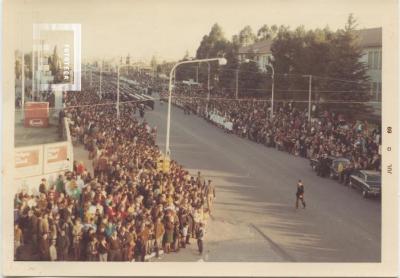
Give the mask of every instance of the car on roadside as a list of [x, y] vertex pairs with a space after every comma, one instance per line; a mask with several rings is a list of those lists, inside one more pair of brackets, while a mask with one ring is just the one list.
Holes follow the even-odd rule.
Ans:
[[380, 196], [381, 194], [381, 174], [379, 171], [365, 170], [357, 170], [357, 171], [353, 173], [350, 177], [349, 186], [351, 188], [355, 188], [361, 191], [364, 198], [367, 198], [371, 196]]
[[335, 179], [339, 178], [339, 166], [341, 165], [343, 171], [346, 167], [346, 166], [350, 164], [351, 162], [349, 159], [341, 157], [336, 157], [338, 158], [333, 158], [330, 165], [330, 178]]

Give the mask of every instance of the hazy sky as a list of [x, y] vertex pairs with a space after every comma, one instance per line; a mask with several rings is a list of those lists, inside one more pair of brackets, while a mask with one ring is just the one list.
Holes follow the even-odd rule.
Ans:
[[83, 60], [95, 57], [103, 57], [107, 58], [130, 54], [133, 59], [149, 60], [153, 54], [160, 60], [174, 60], [182, 58], [187, 50], [193, 57], [203, 36], [209, 32], [212, 25], [216, 22], [220, 24], [227, 38], [237, 33], [246, 25], [250, 25], [255, 33], [262, 24], [290, 25], [293, 29], [299, 25], [303, 25], [307, 28], [313, 28], [329, 26], [333, 29], [342, 28], [349, 14], [353, 13], [357, 19], [360, 28], [378, 27], [382, 25], [383, 7], [389, 1], [357, 0], [279, 0], [255, 0], [251, 1], [225, 0], [199, 0], [195, 1], [187, 0], [148, 0], [144, 1], [134, 0], [70, 0], [66, 1], [56, 0], [13, 0], [18, 10], [18, 17], [20, 22], [17, 40], [27, 49], [31, 46], [32, 23], [81, 23], [82, 29], [82, 56]]

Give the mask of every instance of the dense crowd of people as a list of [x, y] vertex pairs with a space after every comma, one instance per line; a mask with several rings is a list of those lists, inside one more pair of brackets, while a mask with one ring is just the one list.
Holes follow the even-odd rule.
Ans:
[[380, 152], [381, 138], [380, 127], [374, 126], [365, 121], [346, 121], [343, 116], [327, 111], [320, 116], [309, 121], [307, 109], [298, 108], [295, 102], [275, 103], [274, 117], [271, 117], [269, 101], [258, 99], [234, 99], [228, 94], [214, 93], [211, 99], [207, 101], [207, 93], [199, 88], [194, 90], [183, 86], [177, 86], [174, 92], [173, 102], [182, 107], [209, 120], [212, 115], [218, 115], [231, 124], [233, 133], [242, 137], [267, 146], [299, 156], [311, 159], [319, 159], [328, 156], [348, 158], [351, 162], [346, 168], [353, 170], [359, 170], [364, 169], [381, 171], [381, 156]]
[[[100, 97], [95, 90], [86, 90], [82, 92], [67, 93], [65, 115], [70, 121], [71, 135], [76, 143], [80, 143], [84, 145], [93, 161], [93, 175], [87, 171], [82, 163], [75, 163], [73, 170], [60, 175], [54, 184], [50, 184], [44, 178], [39, 186], [39, 195], [32, 195], [24, 190], [15, 195], [15, 249], [16, 259], [55, 261], [71, 260], [80, 261], [146, 261], [146, 256], [154, 252], [158, 258], [162, 249], [164, 253], [176, 252], [192, 243], [194, 238], [202, 254], [206, 220], [211, 211], [216, 189], [210, 180], [206, 181], [199, 171], [196, 177], [192, 175], [175, 161], [171, 161], [169, 170], [158, 169], [157, 164], [161, 154], [156, 142], [156, 129], [151, 127], [144, 121], [140, 121], [134, 116], [138, 103], [122, 104], [120, 118], [116, 118], [115, 105], [106, 97]], [[23, 246], [30, 246], [30, 252], [24, 251]]]

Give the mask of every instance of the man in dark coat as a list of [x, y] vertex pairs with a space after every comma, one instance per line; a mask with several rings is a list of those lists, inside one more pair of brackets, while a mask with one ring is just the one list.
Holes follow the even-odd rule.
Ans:
[[46, 234], [45, 232], [39, 242], [39, 246], [40, 260], [45, 261], [49, 261], [50, 259], [50, 246], [48, 236], [47, 232]]
[[121, 252], [122, 246], [120, 241], [118, 237], [117, 238], [117, 233], [115, 230], [112, 235], [109, 239], [109, 253], [108, 258], [109, 256], [109, 261], [121, 261]]
[[58, 258], [60, 261], [68, 260], [68, 251], [70, 246], [70, 242], [69, 238], [66, 234], [65, 230], [61, 230], [60, 235], [57, 239], [56, 246], [57, 250]]
[[301, 180], [299, 180], [297, 184], [296, 199], [296, 209], [298, 209], [299, 201], [301, 201], [304, 209], [306, 206], [306, 204], [304, 198], [304, 186]]

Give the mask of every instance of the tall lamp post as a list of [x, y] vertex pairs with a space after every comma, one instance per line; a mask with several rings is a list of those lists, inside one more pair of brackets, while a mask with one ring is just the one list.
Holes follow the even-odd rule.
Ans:
[[170, 158], [170, 153], [171, 155], [169, 144], [170, 146], [170, 127], [171, 109], [172, 87], [172, 80], [175, 75], [175, 71], [178, 66], [184, 64], [200, 63], [205, 62], [218, 61], [219, 66], [220, 65], [225, 65], [228, 61], [224, 58], [211, 58], [207, 59], [200, 59], [185, 61], [179, 62], [174, 65], [170, 72], [169, 77], [169, 88], [168, 105], [167, 122], [166, 141], [165, 150], [165, 154], [168, 159]]
[[99, 86], [99, 90], [100, 98], [102, 98], [102, 72], [103, 60], [100, 65], [100, 70], [99, 77], [100, 81], [98, 82], [100, 82]]
[[[274, 66], [273, 68], [272, 64], [266, 64], [266, 66], [269, 66], [272, 70], [271, 81], [272, 79], [271, 92], [271, 118], [273, 118], [274, 114], [274, 72]], [[251, 62], [257, 63], [258, 65], [258, 62], [254, 60], [248, 59], [245, 60], [246, 63]]]
[[303, 75], [303, 77], [308, 77], [309, 81], [309, 88], [308, 105], [308, 120], [310, 123], [311, 119], [311, 105], [312, 89], [312, 75]]
[[208, 92], [207, 97], [206, 112], [207, 114], [208, 112], [208, 107], [210, 99], [210, 64], [211, 63], [207, 62], [208, 66], [208, 71], [207, 86], [207, 90]]
[[121, 118], [120, 117], [120, 112], [119, 108], [120, 96], [119, 84], [120, 76], [120, 69], [126, 67], [133, 67], [133, 65], [125, 64], [127, 65], [118, 65], [117, 68], [117, 102], [116, 106], [117, 112], [117, 119]]

